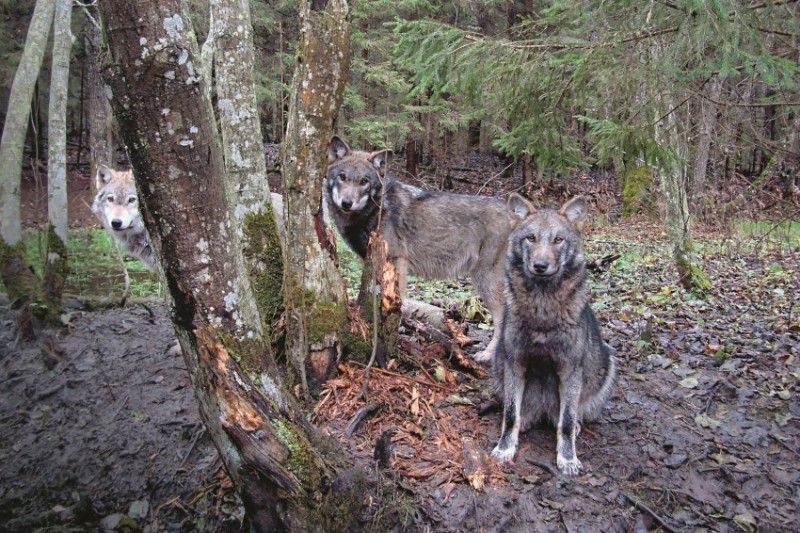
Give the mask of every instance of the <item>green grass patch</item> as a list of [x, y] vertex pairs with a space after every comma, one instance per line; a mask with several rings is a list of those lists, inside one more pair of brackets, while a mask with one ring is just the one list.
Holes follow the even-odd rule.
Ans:
[[[68, 264], [69, 273], [66, 280], [65, 293], [76, 295], [119, 298], [124, 292], [124, 275], [118, 261], [114, 248], [115, 244], [112, 238], [104, 229], [75, 229], [68, 232]], [[140, 261], [122, 254], [130, 279], [132, 297], [163, 296], [161, 285], [156, 274], [148, 271]], [[45, 233], [39, 230], [25, 232], [23, 239], [29, 263], [41, 278], [44, 265], [45, 243]], [[0, 282], [0, 288], [5, 289]]]

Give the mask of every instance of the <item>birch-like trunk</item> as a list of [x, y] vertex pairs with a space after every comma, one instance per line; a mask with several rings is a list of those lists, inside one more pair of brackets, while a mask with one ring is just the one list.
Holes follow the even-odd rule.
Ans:
[[41, 297], [39, 280], [27, 266], [21, 239], [22, 235], [20, 193], [23, 150], [27, 130], [32, 98], [40, 70], [55, 7], [55, 0], [37, 0], [26, 38], [25, 46], [11, 86], [7, 112], [0, 142], [0, 272], [10, 300], [37, 300]]
[[[157, 252], [172, 305], [172, 316], [203, 420], [227, 470], [240, 493], [255, 531], [312, 531], [347, 530], [357, 520], [369, 491], [365, 488], [361, 471], [349, 469], [339, 447], [313, 429], [285, 388], [256, 323], [247, 322], [258, 313], [244, 307], [255, 304], [237, 260], [235, 218], [225, 193], [223, 153], [211, 102], [208, 77], [198, 67], [200, 59], [193, 32], [180, 0], [142, 0], [100, 3], [111, 62], [103, 71], [113, 94], [112, 105], [137, 179], [143, 216]], [[263, 360], [265, 369], [258, 387], [238, 362], [249, 357]]]
[[115, 169], [117, 162], [114, 138], [114, 121], [105, 83], [102, 79], [99, 71], [98, 58], [102, 42], [100, 29], [98, 25], [96, 7], [87, 6], [87, 10], [84, 25], [84, 33], [86, 37], [86, 75], [88, 90], [88, 110], [87, 114], [89, 133], [90, 165], [90, 176], [95, 176], [98, 164], [103, 164]]
[[[208, 73], [213, 64], [217, 119], [221, 133], [225, 167], [225, 183], [230, 212], [234, 214], [237, 250], [243, 250], [243, 254], [237, 253], [237, 260], [241, 262], [240, 268], [250, 273], [239, 282], [248, 285], [247, 290], [254, 290], [261, 317], [252, 319], [261, 322], [268, 332], [272, 321], [279, 316], [282, 304], [283, 262], [280, 238], [271, 201], [254, 82], [254, 56], [253, 33], [249, 0], [212, 0], [210, 4], [210, 27], [208, 39], [203, 47], [204, 67]], [[248, 361], [248, 370], [256, 371], [262, 368], [258, 361]]]
[[37, 0], [26, 38], [25, 46], [11, 88], [7, 112], [0, 145], [0, 231], [0, 235], [7, 246], [15, 246], [21, 237], [20, 186], [23, 151], [27, 129], [32, 97], [40, 70], [55, 8], [55, 0]]
[[53, 22], [53, 44], [48, 116], [48, 216], [50, 228], [47, 233], [47, 249], [43, 290], [48, 309], [47, 316], [50, 323], [57, 324], [60, 316], [61, 299], [67, 274], [67, 240], [68, 218], [67, 185], [66, 128], [70, 57], [73, 37], [71, 31], [72, 0], [57, 0]]
[[300, 39], [292, 89], [282, 166], [284, 183], [284, 212], [287, 241], [284, 303], [287, 320], [286, 351], [297, 372], [302, 389], [306, 393], [334, 370], [341, 353], [342, 333], [347, 325], [347, 299], [343, 280], [336, 267], [332, 256], [335, 252], [322, 216], [321, 201], [322, 184], [327, 166], [327, 147], [342, 100], [349, 64], [350, 26], [348, 20], [348, 3], [344, 0], [305, 0], [300, 3]]

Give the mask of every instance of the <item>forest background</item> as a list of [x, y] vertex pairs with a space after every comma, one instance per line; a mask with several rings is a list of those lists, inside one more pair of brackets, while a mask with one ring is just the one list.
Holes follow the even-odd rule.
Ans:
[[[719, 289], [707, 273], [709, 248], [694, 244], [692, 231], [725, 233], [743, 223], [766, 222], [756, 226], [760, 238], [786, 234], [790, 254], [796, 251], [798, 140], [798, 2], [761, 2], [475, 2], [350, 2], [352, 29], [349, 76], [335, 127], [354, 147], [391, 147], [404, 156], [401, 176], [439, 189], [502, 193], [518, 190], [543, 202], [555, 203], [582, 189], [580, 183], [601, 181], [610, 191], [609, 200], [595, 203], [601, 226], [618, 223], [637, 232], [653, 220], [668, 241], [675, 279], [689, 299]], [[264, 143], [285, 142], [295, 66], [304, 53], [298, 9], [306, 2], [252, 2], [255, 88]], [[95, 162], [126, 160], [109, 136], [113, 132], [92, 96], [103, 84], [92, 66], [99, 51], [93, 6], [75, 6], [71, 26], [75, 38], [71, 51], [65, 121], [72, 175], [92, 176]], [[34, 2], [2, 2], [0, 51], [3, 89], [0, 93], [0, 108], [4, 113]], [[47, 150], [50, 65], [49, 51], [36, 85], [25, 147], [25, 180], [36, 178]], [[499, 164], [474, 187], [462, 183], [463, 162], [478, 153]], [[199, 42], [210, 32], [205, 2], [186, 2]], [[654, 318], [647, 316], [637, 328], [637, 351], [653, 345]], [[787, 318], [775, 330], [779, 336], [796, 334], [796, 311], [788, 288]], [[791, 266], [768, 262], [770, 274], [798, 282]], [[724, 358], [737, 350], [708, 340], [703, 349]], [[783, 399], [797, 384], [793, 380], [771, 389], [769, 398]], [[749, 513], [732, 511], [726, 517], [749, 524]], [[708, 383], [709, 404], [723, 384]], [[779, 348], [778, 360], [791, 366], [792, 360]], [[101, 131], [107, 143], [91, 137]]]

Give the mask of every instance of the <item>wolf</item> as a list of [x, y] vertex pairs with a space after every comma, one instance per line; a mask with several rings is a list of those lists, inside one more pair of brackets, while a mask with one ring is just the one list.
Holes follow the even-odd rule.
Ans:
[[392, 158], [391, 150], [368, 152], [352, 150], [345, 141], [334, 135], [329, 143], [328, 156], [329, 161], [323, 189], [330, 215], [346, 243], [363, 259], [366, 255], [369, 236], [378, 226], [388, 245], [389, 253], [398, 271], [400, 297], [405, 293], [408, 273], [435, 279], [464, 275], [471, 276], [476, 293], [483, 298], [493, 316], [495, 334], [486, 349], [474, 356], [477, 361], [489, 361], [497, 348], [497, 335], [502, 327], [503, 293], [503, 266], [505, 262], [505, 246], [513, 220], [504, 202], [495, 198], [426, 191], [400, 181], [387, 172]]
[[[100, 163], [95, 177], [97, 193], [92, 204], [92, 210], [101, 221], [104, 227], [124, 248], [130, 255], [139, 259], [150, 271], [156, 271], [157, 265], [152, 244], [140, 214], [137, 193], [132, 172], [114, 170]], [[283, 209], [282, 195], [271, 192], [271, 199], [282, 244], [285, 232], [282, 213]]]
[[144, 265], [150, 270], [156, 270], [156, 262], [152, 245], [139, 211], [137, 191], [131, 171], [117, 171], [103, 164], [99, 164], [97, 168], [95, 179], [97, 192], [91, 207], [93, 211], [100, 220], [103, 226], [124, 248], [128, 254], [141, 260]]
[[505, 302], [503, 326], [493, 366], [493, 375], [496, 395], [503, 405], [501, 435], [492, 455], [501, 462], [511, 461], [517, 449], [519, 433], [542, 419], [547, 419], [557, 427], [557, 466], [564, 475], [578, 475], [582, 465], [576, 454], [575, 440], [583, 420], [597, 418], [609, 395], [615, 378], [615, 360], [610, 348], [602, 341], [598, 322], [589, 304], [589, 294], [586, 284], [586, 268], [581, 237], [587, 206], [584, 198], [574, 197], [558, 210], [536, 209], [523, 197], [513, 193], [508, 200], [509, 210], [520, 220], [508, 238], [505, 272]]

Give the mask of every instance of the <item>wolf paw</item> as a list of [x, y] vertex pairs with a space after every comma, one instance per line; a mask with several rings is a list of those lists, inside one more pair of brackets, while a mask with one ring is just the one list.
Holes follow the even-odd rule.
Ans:
[[578, 475], [580, 471], [583, 467], [579, 459], [576, 457], [570, 460], [568, 460], [559, 455], [557, 458], [557, 465], [559, 469], [565, 475], [570, 476], [574, 476]]
[[503, 449], [501, 449], [498, 444], [493, 450], [491, 454], [495, 459], [502, 463], [506, 463], [511, 461], [515, 454], [516, 450], [516, 446]]
[[493, 352], [487, 350], [483, 350], [474, 354], [473, 357], [476, 362], [482, 362], [480, 363], [489, 362], [493, 359]]

